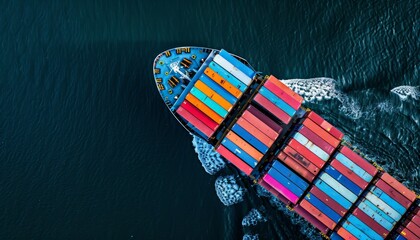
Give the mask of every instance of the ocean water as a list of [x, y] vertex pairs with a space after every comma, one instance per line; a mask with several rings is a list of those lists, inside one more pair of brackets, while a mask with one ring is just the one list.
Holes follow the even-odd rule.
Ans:
[[[312, 229], [260, 189], [251, 186], [236, 170], [226, 166], [202, 143], [192, 138], [169, 113], [161, 100], [153, 81], [152, 63], [155, 56], [168, 48], [189, 45], [224, 48], [245, 58], [258, 70], [278, 77], [305, 96], [307, 105], [345, 132], [349, 141], [412, 189], [420, 192], [419, 174], [420, 170], [420, 1], [401, 1], [222, 1], [27, 1], [1, 1], [0, 31], [0, 239], [299, 239], [318, 238]], [[210, 170], [203, 169], [213, 161], [218, 163]]]

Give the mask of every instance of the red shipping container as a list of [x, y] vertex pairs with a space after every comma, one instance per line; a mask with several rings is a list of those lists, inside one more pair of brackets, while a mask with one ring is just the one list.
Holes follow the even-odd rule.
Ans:
[[331, 166], [337, 170], [342, 174], [348, 178], [353, 182], [360, 187], [360, 188], [365, 189], [369, 183], [364, 180], [356, 174], [350, 169], [348, 168], [340, 162], [338, 160], [334, 159], [330, 164], [330, 166]]
[[272, 75], [268, 78], [267, 82], [268, 80], [276, 85], [281, 89], [286, 92], [286, 93], [292, 97], [297, 101], [301, 103], [303, 102], [303, 98], [298, 94], [292, 90], [278, 79]]
[[308, 118], [303, 121], [303, 125], [306, 126], [314, 132], [324, 140], [330, 144], [331, 146], [336, 147], [339, 145], [340, 141], [334, 137], [329, 133], [323, 129], [315, 123], [310, 119], [309, 120]]
[[357, 240], [359, 239], [355, 237], [345, 229], [342, 227], [341, 227], [337, 230], [337, 234], [346, 240]]
[[257, 128], [271, 139], [274, 140], [278, 137], [278, 133], [271, 128], [258, 118], [250, 112], [247, 110], [243, 113], [242, 117], [252, 124], [253, 126], [257, 127]]
[[320, 168], [325, 164], [325, 162], [312, 152], [304, 146], [298, 142], [294, 139], [291, 139], [288, 145], [294, 149], [305, 158], [311, 162], [316, 166]]
[[264, 86], [278, 97], [280, 98], [286, 103], [294, 109], [297, 110], [301, 105], [302, 104], [288, 94], [283, 90], [281, 89], [271, 81], [266, 81], [266, 82], [264, 85]]
[[259, 93], [254, 97], [254, 101], [261, 105], [263, 107], [270, 112], [280, 120], [284, 123], [287, 124], [290, 122], [291, 118], [287, 113], [282, 110], [269, 100]]
[[288, 166], [296, 172], [301, 176], [310, 182], [312, 182], [315, 177], [315, 175], [314, 175], [301, 165], [292, 158], [287, 155], [286, 153], [282, 152], [278, 155], [278, 159], [285, 163]]
[[306, 210], [311, 214], [317, 219], [330, 229], [334, 229], [334, 228], [336, 225], [337, 224], [330, 219], [330, 218], [325, 215], [314, 206], [305, 199], [303, 199], [299, 205]]
[[408, 229], [412, 232], [418, 237], [420, 237], [420, 227], [419, 227], [412, 222], [409, 222], [409, 223], [405, 225], [407, 229]]
[[193, 105], [187, 101], [185, 99], [182, 104], [182, 107], [189, 112], [203, 123], [214, 131], [217, 129], [218, 125], [216, 122], [215, 122], [209, 117]]
[[381, 179], [403, 195], [412, 202], [416, 199], [416, 194], [412, 191], [410, 190], [401, 183], [387, 173], [384, 173], [381, 177]]
[[420, 238], [418, 237], [412, 232], [408, 229], [402, 226], [401, 226], [399, 227], [398, 227], [397, 231], [399, 234], [400, 232], [402, 236], [409, 240], [420, 240]]
[[297, 205], [296, 205], [293, 210], [305, 219], [315, 227], [323, 233], [326, 234], [329, 230], [330, 229], [321, 222], [310, 214], [307, 210], [303, 209], [301, 206]]
[[372, 176], [374, 176], [378, 171], [373, 165], [346, 146], [343, 146], [340, 150], [341, 153], [351, 160], [365, 171]]
[[260, 179], [259, 184], [272, 194], [274, 196], [282, 202], [286, 204], [286, 205], [290, 203], [290, 201], [286, 199], [283, 195], [278, 192], [267, 183], [261, 177], [261, 181]]
[[300, 133], [310, 140], [310, 141], [323, 150], [328, 154], [331, 155], [335, 148], [329, 144], [310, 129], [304, 126], [302, 126], [299, 130], [298, 132]]
[[176, 111], [179, 115], [189, 122], [205, 135], [208, 137], [210, 137], [213, 133], [214, 131], [207, 126], [186, 110], [181, 106], [180, 106]]
[[341, 216], [344, 216], [345, 214], [348, 210], [347, 210], [333, 199], [318, 188], [319, 187], [313, 186], [310, 191], [310, 193], [311, 193], [328, 206], [338, 214]]
[[319, 168], [315, 166], [315, 165], [305, 158], [299, 153], [295, 150], [289, 146], [286, 146], [283, 151], [290, 157], [307, 169], [310, 172], [315, 175], [319, 172]]
[[411, 221], [415, 224], [420, 227], [420, 216], [414, 215], [413, 215], [411, 219]]
[[375, 186], [376, 186], [386, 193], [388, 195], [399, 203], [407, 209], [411, 204], [413, 202], [407, 199], [407, 198], [392, 187], [383, 181], [384, 180], [379, 179], [375, 184]]
[[373, 230], [380, 235], [385, 238], [389, 233], [389, 231], [387, 230], [378, 223], [376, 221], [361, 210], [358, 208], [356, 208], [353, 212], [352, 214], [367, 225]]
[[250, 105], [249, 105], [247, 109], [250, 112], [256, 117], [262, 121], [272, 129], [276, 132], [279, 133], [282, 131], [282, 127], [273, 120], [268, 116], [263, 113], [254, 106]]
[[336, 138], [340, 140], [344, 137], [344, 134], [327, 121], [317, 114], [315, 112], [311, 111], [308, 115], [309, 120], [310, 119], [327, 131]]
[[234, 165], [238, 168], [243, 172], [249, 176], [251, 173], [253, 169], [253, 168], [248, 165], [222, 145], [220, 145], [217, 149], [216, 151]]
[[255, 126], [253, 125], [244, 118], [240, 117], [237, 122], [239, 126], [240, 126], [260, 141], [265, 145], [270, 148], [274, 141], [262, 132]]
[[262, 153], [261, 153], [251, 145], [244, 140], [233, 132], [232, 131], [228, 131], [230, 132], [226, 135], [226, 138], [230, 140], [234, 143], [240, 148], [252, 157], [259, 162], [262, 159], [263, 155]]

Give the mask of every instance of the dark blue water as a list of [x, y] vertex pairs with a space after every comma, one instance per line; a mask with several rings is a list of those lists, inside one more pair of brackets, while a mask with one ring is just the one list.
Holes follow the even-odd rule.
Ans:
[[[337, 80], [337, 85], [346, 97], [345, 103], [336, 99], [308, 102], [310, 106], [349, 135], [348, 139], [410, 187], [419, 191], [420, 127], [420, 102], [414, 93], [404, 100], [390, 91], [397, 86], [420, 86], [420, 3], [416, 1], [256, 1], [252, 0], [238, 1], [37, 1], [1, 1], [0, 29], [0, 239], [242, 239], [244, 233], [259, 234], [260, 239], [306, 238], [299, 225], [264, 201], [255, 203], [250, 192], [242, 203], [226, 207], [219, 201], [214, 189], [215, 178], [204, 171], [191, 144], [191, 138], [166, 109], [154, 85], [152, 71], [152, 61], [157, 54], [171, 47], [190, 45], [224, 48], [246, 58], [256, 69], [284, 78], [330, 77]], [[267, 207], [269, 221], [254, 228], [245, 228], [240, 224], [245, 213], [261, 204]]]

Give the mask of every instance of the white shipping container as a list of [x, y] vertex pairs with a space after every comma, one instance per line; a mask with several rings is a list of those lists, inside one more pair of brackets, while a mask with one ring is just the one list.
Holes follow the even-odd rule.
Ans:
[[321, 174], [320, 178], [335, 190], [348, 200], [353, 203], [357, 200], [357, 196], [345, 187], [340, 183], [333, 178], [325, 172]]
[[251, 82], [252, 79], [245, 74], [221, 56], [220, 55], [216, 55], [213, 60], [215, 62], [218, 64], [230, 73], [239, 80], [248, 86]]

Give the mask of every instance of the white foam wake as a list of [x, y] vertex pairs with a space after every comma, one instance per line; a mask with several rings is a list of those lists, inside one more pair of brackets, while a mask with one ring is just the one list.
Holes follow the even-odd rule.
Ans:
[[253, 234], [246, 234], [243, 236], [243, 240], [259, 240], [259, 235], [257, 234], [251, 235]]
[[331, 78], [319, 77], [321, 78], [299, 79], [294, 79], [280, 80], [284, 83], [294, 91], [302, 96], [306, 102], [314, 103], [318, 101], [336, 99], [340, 101], [341, 105], [339, 109], [342, 112], [347, 116], [353, 119], [359, 119], [362, 115], [361, 107], [355, 100], [350, 98], [338, 89], [336, 80]]
[[254, 208], [255, 209], [251, 209], [249, 213], [243, 218], [242, 222], [242, 226], [255, 226], [260, 222], [266, 222], [267, 220], [262, 214], [261, 212]]
[[225, 163], [221, 156], [215, 151], [211, 145], [206, 142], [201, 138], [196, 136], [193, 136], [193, 138], [192, 142], [199, 159], [205, 171], [211, 175], [215, 174], [225, 167]]
[[229, 206], [243, 201], [243, 198], [245, 193], [245, 189], [238, 185], [234, 176], [232, 175], [228, 175], [230, 176], [221, 176], [216, 179], [215, 184], [216, 193], [220, 200], [224, 205]]
[[338, 98], [341, 93], [336, 86], [336, 80], [330, 78], [320, 77], [322, 78], [298, 79], [292, 79], [282, 80], [283, 84], [284, 83], [294, 91], [301, 95], [307, 102], [311, 102], [331, 99]]
[[400, 86], [392, 89], [391, 92], [398, 95], [399, 96], [401, 100], [406, 100], [410, 97], [416, 100], [419, 100], [420, 98], [420, 88], [418, 85], [417, 87], [413, 86]]

